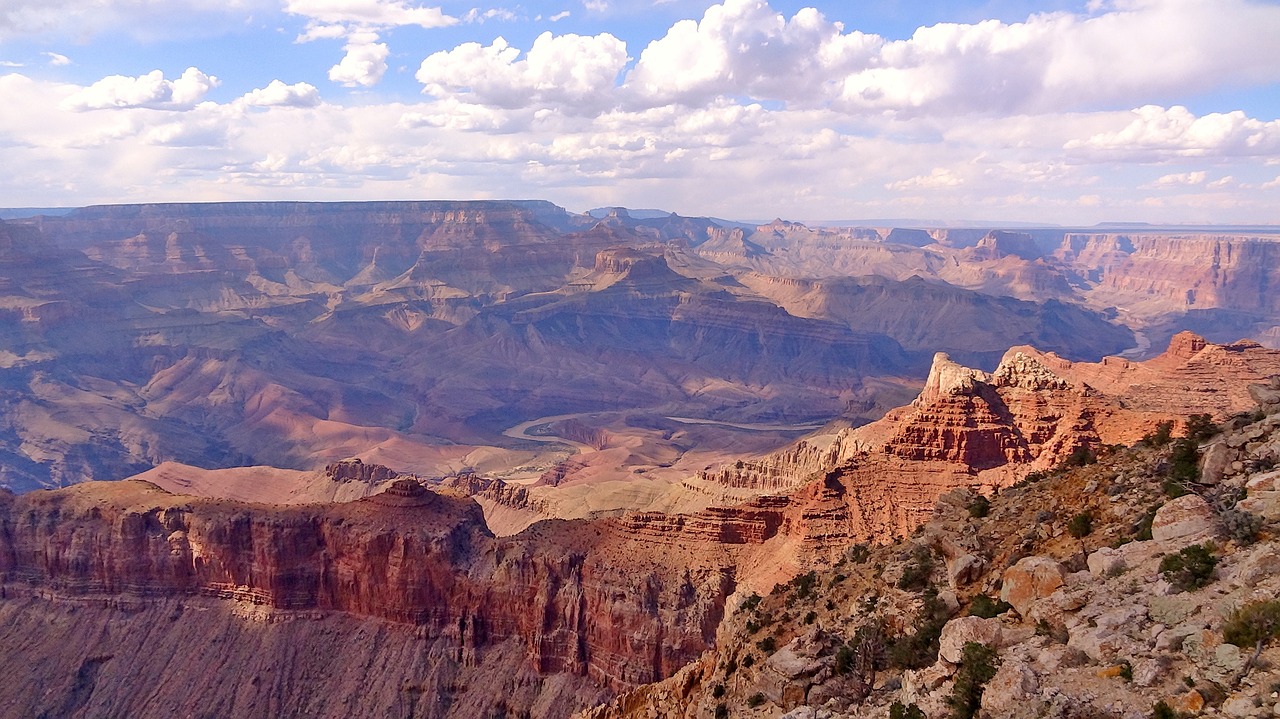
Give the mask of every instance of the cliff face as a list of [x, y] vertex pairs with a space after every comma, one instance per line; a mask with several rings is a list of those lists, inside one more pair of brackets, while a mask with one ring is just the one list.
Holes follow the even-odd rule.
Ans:
[[[732, 558], [710, 551], [677, 560], [622, 524], [551, 523], [510, 539], [492, 538], [475, 503], [428, 492], [413, 480], [398, 480], [387, 493], [347, 504], [292, 507], [248, 505], [175, 496], [142, 482], [90, 483], [63, 490], [0, 498], [0, 576], [6, 596], [26, 596], [33, 591], [95, 603], [132, 602], [147, 607], [174, 599], [220, 600], [273, 613], [324, 612], [407, 624], [436, 651], [448, 651], [452, 668], [482, 667], [496, 654], [502, 667], [521, 667], [533, 677], [567, 676], [561, 684], [550, 683], [537, 701], [568, 702], [575, 687], [589, 687], [586, 696], [667, 677], [711, 643], [727, 596], [737, 588]], [[470, 716], [465, 711], [444, 711], [423, 716]], [[444, 688], [432, 685], [421, 690], [430, 697]], [[513, 662], [508, 653], [518, 645], [520, 659]], [[145, 706], [145, 696], [129, 706]]]
[[768, 489], [794, 487], [830, 471], [845, 476], [844, 485], [864, 494], [857, 504], [873, 514], [854, 531], [866, 538], [876, 537], [875, 530], [907, 531], [940, 494], [960, 486], [990, 488], [1007, 486], [1032, 470], [1054, 468], [1079, 449], [1134, 442], [1164, 420], [1179, 420], [1191, 413], [1207, 413], [1219, 418], [1254, 407], [1246, 387], [1280, 373], [1280, 353], [1248, 341], [1217, 346], [1189, 333], [1177, 335], [1165, 353], [1142, 364], [1111, 357], [1097, 363], [1073, 362], [1025, 346], [1010, 349], [995, 371], [989, 373], [959, 365], [944, 354], [937, 355], [921, 393], [912, 404], [889, 411], [880, 421], [827, 436], [812, 437], [765, 457], [707, 470], [701, 477], [729, 486]]

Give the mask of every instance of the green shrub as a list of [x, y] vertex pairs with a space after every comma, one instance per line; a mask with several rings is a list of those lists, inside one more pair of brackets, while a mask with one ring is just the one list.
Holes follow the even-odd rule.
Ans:
[[1126, 660], [1121, 662], [1120, 667], [1120, 678], [1127, 682], [1132, 682], [1133, 678], [1133, 669], [1131, 663]]
[[949, 616], [945, 605], [937, 597], [935, 592], [925, 592], [923, 606], [915, 622], [917, 629], [916, 633], [900, 636], [891, 643], [888, 649], [888, 662], [890, 666], [901, 669], [920, 669], [932, 665], [937, 659], [941, 631]]
[[725, 695], [726, 689], [723, 683], [718, 683], [713, 686], [712, 692], [712, 697], [716, 699], [722, 698]]
[[1097, 455], [1087, 446], [1081, 446], [1076, 448], [1068, 458], [1063, 462], [1063, 466], [1068, 468], [1075, 467], [1082, 467], [1093, 464], [1097, 462]]
[[749, 668], [753, 666], [755, 662], [755, 658], [753, 654], [748, 654], [742, 659], [741, 666], [745, 668]]
[[817, 580], [817, 576], [814, 570], [793, 579], [791, 583], [796, 589], [796, 596], [801, 599], [808, 598], [812, 592]]
[[853, 668], [855, 659], [855, 652], [853, 648], [847, 644], [840, 646], [836, 653], [833, 668], [833, 673], [837, 675], [842, 675], [847, 673]]
[[811, 625], [815, 623], [817, 616], [817, 612], [810, 610], [804, 617], [802, 622], [806, 625]]
[[1203, 442], [1218, 434], [1221, 430], [1217, 424], [1213, 423], [1209, 414], [1194, 414], [1187, 418], [1184, 424], [1184, 437], [1198, 444]]
[[925, 714], [916, 704], [912, 703], [904, 706], [901, 702], [895, 702], [890, 706], [889, 719], [926, 719]]
[[1162, 447], [1166, 445], [1171, 441], [1174, 422], [1171, 420], [1158, 423], [1154, 432], [1144, 436], [1140, 441], [1143, 444], [1153, 447]]
[[1069, 533], [1073, 538], [1080, 539], [1092, 533], [1093, 529], [1093, 518], [1091, 513], [1087, 512], [1083, 512], [1075, 515], [1068, 523], [1067, 528]]
[[970, 616], [975, 616], [983, 618], [993, 618], [1011, 609], [1011, 605], [1003, 601], [998, 600], [994, 600], [987, 595], [979, 594], [972, 599], [968, 612]]
[[1242, 648], [1263, 645], [1280, 636], [1280, 600], [1263, 600], [1246, 604], [1231, 613], [1223, 626], [1224, 641]]
[[766, 699], [762, 692], [756, 692], [747, 699], [747, 705], [753, 708], [757, 707], [765, 703]]
[[728, 719], [730, 715], [727, 706], [722, 703], [716, 705], [714, 712], [715, 719]]
[[1162, 700], [1157, 702], [1153, 707], [1153, 711], [1152, 715], [1153, 719], [1178, 719], [1179, 715], [1164, 701]]
[[934, 559], [931, 551], [927, 547], [917, 546], [912, 551], [911, 558], [904, 568], [902, 575], [897, 583], [899, 589], [914, 591], [921, 591], [929, 585], [929, 580], [934, 568]]
[[753, 593], [739, 605], [739, 611], [756, 611], [762, 599], [760, 595]]
[[1159, 569], [1164, 578], [1181, 591], [1189, 591], [1199, 589], [1209, 584], [1218, 561], [1213, 552], [1214, 548], [1211, 543], [1190, 545], [1175, 554], [1166, 555], [1162, 558]]
[[1152, 532], [1152, 528], [1156, 514], [1160, 505], [1155, 505], [1149, 508], [1147, 512], [1137, 526], [1134, 538], [1140, 541], [1144, 541], [1153, 539]]
[[1182, 485], [1198, 482], [1200, 478], [1198, 442], [1190, 438], [1182, 438], [1174, 441], [1170, 457], [1169, 473], [1168, 477], [1171, 482]]
[[995, 676], [999, 660], [997, 652], [987, 645], [975, 642], [968, 642], [963, 646], [961, 659], [951, 694], [947, 701], [952, 710], [953, 719], [971, 719], [977, 715], [985, 685]]
[[763, 652], [767, 654], [773, 653], [776, 649], [776, 639], [772, 636], [768, 636], [756, 642], [756, 646]]
[[846, 556], [850, 562], [857, 564], [865, 563], [870, 558], [870, 549], [868, 545], [863, 543], [859, 543], [849, 548], [846, 552]]
[[966, 507], [971, 518], [985, 518], [989, 512], [991, 503], [989, 499], [981, 495], [977, 495], [973, 501]]

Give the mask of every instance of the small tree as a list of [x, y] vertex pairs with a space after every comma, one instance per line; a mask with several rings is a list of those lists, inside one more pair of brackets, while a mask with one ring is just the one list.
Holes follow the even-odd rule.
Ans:
[[1159, 569], [1166, 580], [1181, 591], [1189, 591], [1202, 588], [1210, 582], [1218, 560], [1213, 553], [1214, 548], [1212, 543], [1190, 545], [1175, 554], [1166, 555], [1161, 561]]
[[1233, 611], [1223, 626], [1224, 641], [1242, 648], [1254, 647], [1254, 651], [1236, 680], [1238, 681], [1246, 676], [1260, 655], [1266, 644], [1280, 636], [1280, 600], [1264, 600], [1247, 604]]
[[996, 651], [984, 644], [969, 641], [963, 646], [960, 664], [953, 687], [952, 693], [947, 702], [951, 708], [953, 719], [971, 719], [977, 715], [986, 683], [995, 676], [999, 662], [999, 657]]
[[1073, 538], [1080, 539], [1090, 534], [1093, 530], [1093, 518], [1090, 512], [1082, 512], [1074, 516], [1068, 523], [1067, 527], [1068, 531]]

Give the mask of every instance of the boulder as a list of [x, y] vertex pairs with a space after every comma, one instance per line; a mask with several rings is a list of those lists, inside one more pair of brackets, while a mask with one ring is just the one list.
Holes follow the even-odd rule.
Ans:
[[1064, 585], [1066, 573], [1062, 565], [1051, 558], [1043, 556], [1030, 556], [1022, 559], [1004, 572], [1000, 598], [1014, 607], [1019, 614], [1026, 617], [1031, 606], [1035, 601], [1048, 597]]
[[953, 589], [957, 589], [974, 581], [979, 578], [985, 566], [985, 561], [971, 554], [965, 553], [947, 561], [946, 566], [949, 584]]
[[1216, 442], [1205, 449], [1201, 461], [1201, 482], [1208, 484], [1219, 484], [1227, 473], [1233, 462], [1237, 460], [1236, 452], [1227, 446], [1225, 442]]
[[939, 658], [953, 664], [958, 664], [962, 655], [964, 645], [969, 642], [975, 642], [998, 648], [1002, 637], [1001, 621], [997, 618], [985, 619], [980, 617], [966, 616], [950, 620], [943, 628], [939, 642]]
[[1152, 525], [1152, 535], [1153, 539], [1164, 544], [1166, 548], [1178, 549], [1216, 537], [1218, 524], [1216, 515], [1207, 501], [1197, 495], [1190, 494], [1167, 502], [1157, 510]]
[[1029, 665], [1018, 659], [1009, 659], [1002, 663], [994, 676], [985, 687], [981, 702], [982, 709], [993, 716], [1005, 716], [1016, 713], [1017, 708], [1038, 695], [1040, 688], [1038, 677]]
[[1106, 577], [1115, 576], [1125, 571], [1128, 567], [1123, 554], [1119, 550], [1108, 547], [1104, 547], [1088, 555], [1087, 565], [1091, 574], [1096, 577]]

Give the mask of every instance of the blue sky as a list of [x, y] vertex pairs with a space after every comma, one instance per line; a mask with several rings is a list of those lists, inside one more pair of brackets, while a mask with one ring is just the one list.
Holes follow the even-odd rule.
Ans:
[[1086, 224], [1102, 221], [1280, 224], [1280, 3], [1254, 0], [1135, 0], [940, 2], [793, 2], [789, 0], [566, 0], [487, 4], [472, 0], [6, 0], [0, 7], [0, 144], [9, 171], [0, 178], [0, 206], [41, 206], [169, 200], [543, 198], [576, 210], [615, 204], [739, 218], [847, 219], [900, 217]]

